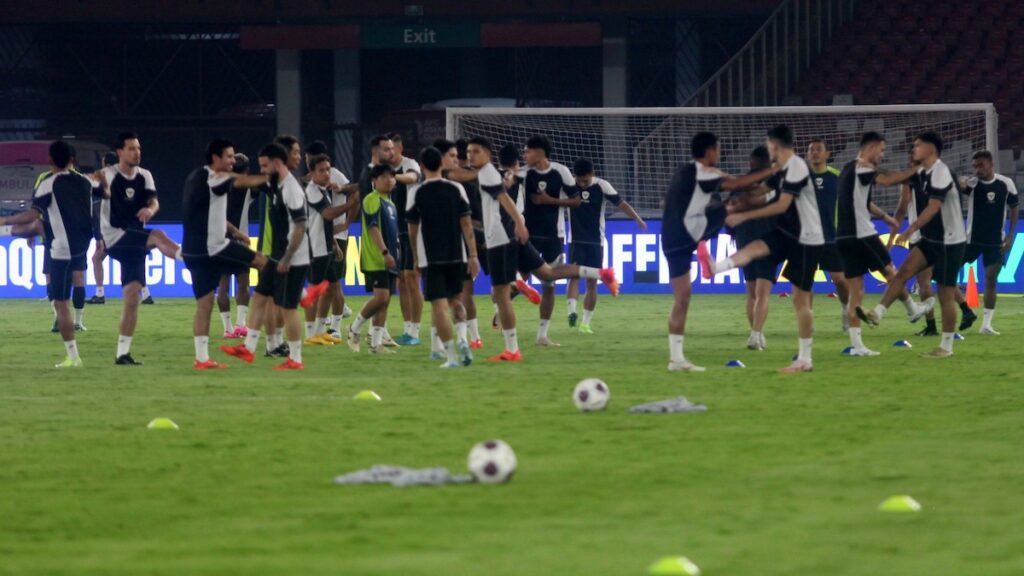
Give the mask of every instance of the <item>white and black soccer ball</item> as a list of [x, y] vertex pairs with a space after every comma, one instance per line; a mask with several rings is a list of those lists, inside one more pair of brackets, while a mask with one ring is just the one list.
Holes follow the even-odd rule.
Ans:
[[587, 412], [604, 410], [610, 400], [610, 390], [607, 384], [600, 380], [595, 378], [588, 378], [579, 382], [576, 386], [573, 393], [573, 399], [576, 406], [580, 411]]
[[468, 457], [468, 468], [472, 475], [481, 483], [496, 484], [506, 482], [511, 479], [517, 468], [517, 460], [513, 449], [505, 442], [501, 440], [489, 440], [476, 444], [471, 450]]

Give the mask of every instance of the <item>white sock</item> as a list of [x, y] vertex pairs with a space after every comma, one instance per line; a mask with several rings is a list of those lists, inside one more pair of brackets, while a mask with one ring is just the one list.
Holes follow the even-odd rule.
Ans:
[[221, 312], [220, 315], [225, 332], [229, 332], [233, 331], [233, 326], [231, 322], [231, 314], [228, 310], [228, 312]]
[[148, 286], [144, 286], [141, 288], [140, 295], [140, 299], [144, 300], [150, 297], [151, 295]]
[[[83, 320], [84, 313], [84, 309], [74, 309], [74, 323], [77, 325], [81, 325]], [[989, 314], [986, 318], [990, 318]]]
[[[250, 353], [255, 353], [261, 333], [260, 330], [249, 328], [245, 340], [244, 344]], [[269, 337], [268, 340], [268, 350], [270, 350], [269, 345]]]
[[799, 351], [797, 361], [811, 364], [812, 362], [811, 354], [813, 338], [798, 338], [799, 346]]
[[720, 261], [713, 262], [711, 267], [712, 269], [711, 271], [713, 275], [721, 272], [733, 269], [737, 267], [732, 258], [726, 258]]
[[470, 340], [475, 341], [481, 340], [481, 336], [479, 331], [478, 322], [477, 318], [467, 320], [469, 336]]
[[180, 246], [179, 246], [175, 253], [174, 258], [177, 261], [183, 261], [182, 250]]
[[403, 334], [411, 336], [412, 326], [412, 322], [408, 321], [404, 321], [403, 324]]
[[887, 311], [887, 308], [881, 304], [877, 304], [873, 310], [876, 315], [878, 319], [882, 319]]
[[56, 309], [56, 305], [54, 300], [50, 300], [49, 302], [50, 306], [55, 318], [56, 318], [57, 314]]
[[0, 236], [10, 236], [12, 232], [13, 226], [11, 225], [2, 225], [4, 226], [0, 226]]
[[410, 322], [410, 332], [407, 333], [415, 339], [419, 339], [421, 327], [421, 323], [417, 322]]
[[985, 308], [983, 312], [983, 318], [982, 327], [991, 329], [991, 323], [995, 310], [996, 309]]
[[600, 276], [598, 268], [589, 267], [585, 266], [579, 266], [579, 277], [587, 279], [599, 279]]
[[668, 338], [670, 351], [670, 360], [673, 362], [685, 362], [684, 347], [684, 335], [680, 335], [670, 334]]
[[293, 361], [297, 363], [302, 363], [302, 339], [298, 340], [289, 342], [289, 358]]
[[842, 304], [841, 306], [842, 312], [842, 316], [847, 318], [848, 314], [848, 304]]
[[97, 286], [95, 290], [95, 296], [100, 297], [104, 297], [105, 293], [104, 286]]
[[911, 296], [906, 299], [901, 301], [908, 315], [912, 315], [916, 313], [917, 307]]
[[384, 327], [372, 326], [371, 331], [371, 347], [376, 348], [380, 347], [384, 339], [385, 333]]
[[457, 363], [457, 358], [455, 346], [453, 339], [443, 343], [443, 348], [446, 354], [449, 363]]
[[502, 330], [505, 343], [505, 350], [512, 353], [518, 352], [519, 348], [516, 331], [515, 329], [506, 329]]
[[238, 305], [236, 315], [236, 326], [244, 326], [246, 325], [249, 308], [247, 305]]
[[388, 330], [386, 325], [381, 327], [383, 331], [383, 337], [382, 342], [384, 341], [388, 341], [393, 340], [393, 339]]
[[566, 300], [568, 312], [569, 314], [573, 314], [577, 312], [577, 299], [573, 298], [570, 298]]
[[316, 334], [315, 329], [315, 322], [310, 322], [308, 321], [304, 323], [305, 329], [305, 336], [310, 337]]
[[196, 360], [200, 362], [205, 362], [209, 361], [208, 346], [209, 340], [209, 336], [194, 336], [194, 343]]
[[330, 325], [332, 330], [336, 332], [340, 333], [341, 329], [342, 319], [342, 315], [335, 315], [331, 318]]
[[549, 320], [541, 319], [538, 324], [537, 340], [540, 340], [548, 337]]
[[761, 339], [763, 336], [761, 332], [755, 330], [751, 330], [751, 334], [749, 339], [754, 341], [760, 343]]
[[354, 332], [359, 333], [364, 324], [368, 321], [368, 318], [363, 317], [362, 314], [358, 314], [355, 319], [350, 326], [350, 330]]
[[437, 329], [432, 326], [430, 330], [431, 346], [431, 351], [434, 352], [443, 351], [443, 344], [438, 336]]
[[589, 325], [591, 322], [594, 312], [593, 310], [588, 310], [584, 309], [583, 314], [582, 324]]
[[952, 352], [954, 337], [954, 332], [943, 332], [941, 336], [940, 348], [947, 351]]
[[317, 317], [314, 324], [314, 335], [319, 335], [325, 333], [325, 328], [327, 319], [322, 317]]
[[117, 357], [119, 357], [129, 353], [132, 340], [132, 337], [130, 336], [119, 335], [117, 346]]
[[849, 334], [851, 345], [854, 349], [860, 349], [865, 348], [862, 339], [862, 331], [860, 327], [849, 327]]
[[[267, 352], [272, 352], [276, 347], [274, 342], [275, 340], [275, 336], [268, 332], [265, 338], [265, 347]], [[251, 328], [248, 333], [249, 335], [253, 334]]]
[[467, 325], [465, 321], [461, 322], [457, 322], [455, 325], [457, 342], [461, 342], [466, 341], [467, 333]]
[[67, 356], [73, 360], [78, 358], [79, 356], [76, 340], [72, 338], [72, 340], [63, 342], [66, 348]]

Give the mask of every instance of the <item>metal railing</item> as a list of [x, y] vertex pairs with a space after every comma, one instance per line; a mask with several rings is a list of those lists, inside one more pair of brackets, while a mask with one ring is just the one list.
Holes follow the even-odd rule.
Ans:
[[777, 106], [783, 104], [810, 67], [813, 58], [821, 53], [840, 28], [852, 19], [856, 0], [783, 0], [765, 23], [735, 55], [691, 96], [685, 105], [690, 107]]

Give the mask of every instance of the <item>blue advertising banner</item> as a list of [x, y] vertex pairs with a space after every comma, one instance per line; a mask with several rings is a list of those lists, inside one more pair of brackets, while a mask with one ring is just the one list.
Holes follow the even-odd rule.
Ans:
[[[648, 221], [648, 230], [642, 231], [630, 220], [608, 220], [606, 228], [605, 263], [614, 268], [621, 281], [623, 294], [670, 294], [668, 270], [661, 253], [660, 238], [661, 221]], [[0, 298], [41, 298], [45, 296], [45, 276], [43, 272], [43, 247], [41, 243], [30, 244], [26, 239], [0, 238]], [[191, 297], [191, 276], [184, 265], [153, 250], [147, 259], [146, 278], [153, 294], [158, 297]], [[1024, 273], [1020, 272], [1024, 255], [1024, 223], [1016, 231], [1017, 238], [998, 279], [1000, 293], [1024, 293]], [[744, 293], [742, 273], [738, 270], [723, 273], [710, 280], [701, 278], [695, 258], [691, 268], [691, 278], [696, 293]], [[362, 293], [363, 279], [358, 267], [359, 228], [353, 224], [349, 246], [344, 286], [355, 294]], [[120, 297], [120, 265], [109, 257], [103, 261], [108, 296]], [[712, 256], [718, 259], [726, 257], [736, 250], [730, 236], [723, 232], [710, 245]], [[180, 243], [182, 231], [181, 224], [155, 225]], [[827, 275], [819, 271], [816, 286], [823, 294], [833, 289]], [[490, 289], [489, 279], [481, 274], [476, 283], [477, 294], [487, 294]], [[897, 267], [906, 254], [906, 248], [897, 246], [891, 251]], [[883, 279], [879, 275], [876, 282], [866, 282], [868, 291], [879, 292], [884, 289]], [[95, 284], [91, 268], [92, 247], [90, 253], [90, 269], [86, 274], [87, 287]], [[780, 278], [778, 290], [788, 290], [788, 284]], [[985, 275], [976, 272], [975, 276], [981, 284]], [[561, 281], [558, 290], [564, 290], [565, 281]], [[966, 265], [962, 277], [966, 280]]]

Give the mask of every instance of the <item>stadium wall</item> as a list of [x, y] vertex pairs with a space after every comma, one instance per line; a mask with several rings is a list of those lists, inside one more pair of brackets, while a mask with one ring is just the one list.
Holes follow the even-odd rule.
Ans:
[[[608, 220], [606, 228], [605, 261], [615, 268], [625, 294], [666, 294], [670, 292], [667, 266], [663, 266], [660, 245], [661, 222], [657, 220], [648, 221], [648, 231], [641, 231], [634, 222], [626, 220]], [[45, 277], [43, 273], [42, 244], [31, 246], [25, 239], [0, 238], [0, 299], [45, 297]], [[147, 260], [147, 281], [155, 297], [191, 297], [191, 276], [181, 263], [165, 257], [154, 249]], [[1000, 293], [1024, 293], [1024, 273], [1021, 266], [1024, 259], [1024, 221], [1018, 227], [1014, 244], [998, 280]], [[720, 274], [712, 280], [702, 279], [695, 259], [690, 273], [695, 293], [744, 293], [742, 274], [738, 271]], [[363, 279], [358, 269], [359, 226], [354, 225], [348, 251], [347, 270], [344, 285], [353, 294], [363, 294]], [[107, 281], [107, 296], [120, 297], [119, 265], [108, 257], [104, 262]], [[735, 247], [728, 234], [722, 233], [710, 243], [711, 254], [717, 258], [723, 258], [734, 251]], [[180, 242], [182, 234], [181, 224], [154, 225], [175, 240]], [[832, 292], [832, 283], [819, 271], [815, 288], [818, 293]], [[885, 287], [880, 275], [875, 282], [865, 282], [868, 292], [881, 292]], [[477, 280], [477, 294], [489, 293], [489, 280], [482, 275]], [[898, 247], [891, 252], [898, 266], [907, 252], [905, 248]], [[91, 268], [86, 274], [87, 287], [95, 285]], [[788, 283], [780, 279], [776, 291], [788, 291]], [[875, 223], [886, 240], [887, 230], [882, 223]], [[966, 282], [966, 265], [961, 273], [962, 280]], [[985, 275], [975, 272], [979, 284]], [[563, 280], [559, 290], [565, 290]]]

